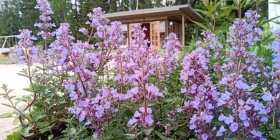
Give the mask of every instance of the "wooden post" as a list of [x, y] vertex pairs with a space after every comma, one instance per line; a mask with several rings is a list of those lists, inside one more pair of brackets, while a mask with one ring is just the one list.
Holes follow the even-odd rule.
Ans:
[[4, 48], [6, 44], [8, 37], [3, 38], [5, 39], [2, 45], [2, 48]]
[[167, 20], [165, 20], [165, 37], [168, 37], [169, 33], [169, 21]]
[[136, 0], [136, 10], [138, 10], [139, 4], [139, 0]]
[[185, 17], [183, 13], [182, 15], [182, 47], [186, 46], [185, 45]]
[[130, 44], [130, 27], [128, 22], [127, 25], [127, 40], [128, 38], [127, 43], [126, 45], [129, 46]]

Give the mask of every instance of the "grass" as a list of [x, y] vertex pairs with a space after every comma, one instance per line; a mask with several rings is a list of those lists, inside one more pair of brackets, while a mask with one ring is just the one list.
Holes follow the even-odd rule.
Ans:
[[5, 56], [0, 54], [0, 64], [8, 64], [9, 63], [9, 59], [8, 56]]

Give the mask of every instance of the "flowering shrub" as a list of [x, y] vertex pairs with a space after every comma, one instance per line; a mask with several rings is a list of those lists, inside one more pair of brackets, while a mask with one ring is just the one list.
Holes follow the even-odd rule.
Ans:
[[[209, 31], [202, 32], [203, 39], [197, 41], [195, 50], [186, 55], [181, 63], [177, 58], [180, 53], [180, 43], [174, 33], [169, 34], [161, 51], [149, 47], [149, 41], [145, 39], [145, 29], [138, 23], [132, 29], [132, 39], [126, 48], [119, 47], [124, 38], [122, 34], [120, 22], [110, 22], [105, 16], [101, 8], [95, 8], [87, 15], [90, 20], [85, 23], [88, 27], [78, 30], [88, 39], [84, 41], [76, 40], [71, 33], [69, 23], [63, 23], [52, 33], [52, 28], [56, 27], [51, 21], [52, 10], [47, 0], [37, 0], [38, 5], [34, 8], [41, 10], [40, 23], [35, 24], [41, 31], [37, 34], [45, 41], [42, 46], [34, 46], [33, 41], [37, 39], [26, 29], [21, 30], [19, 46], [17, 53], [21, 63], [27, 64], [28, 69], [20, 74], [29, 78], [31, 87], [27, 90], [33, 93], [26, 102], [23, 110], [12, 104], [12, 108], [16, 110], [23, 129], [23, 137], [35, 136], [43, 138], [47, 134], [49, 139], [57, 136], [73, 139], [97, 138], [104, 139], [119, 139], [124, 138], [145, 139], [186, 139], [195, 138], [204, 140], [211, 139], [271, 139], [279, 137], [279, 119], [278, 114], [280, 97], [279, 93], [280, 67], [280, 31], [276, 31], [275, 40], [272, 44], [273, 60], [271, 65], [265, 65], [262, 58], [258, 58], [249, 48], [255, 45], [257, 41], [262, 39], [262, 30], [257, 26], [259, 15], [253, 10], [246, 11], [244, 19], [236, 19], [230, 29], [228, 44], [219, 43], [219, 37]], [[12, 102], [13, 97], [9, 95], [9, 90], [4, 85], [5, 97]], [[30, 66], [40, 64], [32, 71]], [[60, 134], [54, 134], [57, 130]]]

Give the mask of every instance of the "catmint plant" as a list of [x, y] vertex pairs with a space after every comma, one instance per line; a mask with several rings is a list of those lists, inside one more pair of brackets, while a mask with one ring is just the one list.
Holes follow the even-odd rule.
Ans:
[[208, 59], [210, 55], [208, 50], [202, 48], [198, 48], [189, 54], [185, 57], [182, 63], [183, 68], [180, 74], [180, 78], [185, 86], [181, 91], [183, 93], [190, 99], [184, 102], [184, 106], [178, 109], [177, 112], [182, 113], [186, 115], [190, 114], [191, 116], [189, 122], [189, 129], [195, 132], [199, 138], [204, 140], [208, 139], [213, 139], [215, 136], [212, 130], [212, 126], [211, 124], [214, 118], [215, 113], [214, 112], [217, 106], [217, 104], [219, 93], [216, 88], [213, 84], [210, 77], [209, 70], [209, 61]]
[[[247, 48], [254, 45], [256, 41], [259, 40], [262, 33], [261, 29], [257, 28], [256, 25], [259, 15], [254, 11], [250, 10], [245, 13], [246, 19], [236, 19], [233, 24], [230, 28], [230, 38], [228, 41], [232, 47], [228, 52], [229, 56], [226, 61], [222, 66], [223, 78], [219, 81], [219, 85], [223, 87], [224, 93], [222, 93], [218, 101], [218, 105], [221, 110], [228, 110], [227, 114], [226, 112], [221, 112], [218, 118], [219, 121], [223, 122], [224, 125], [221, 125], [216, 135], [218, 137], [235, 136], [239, 139], [248, 138], [252, 138], [263, 139], [263, 134], [258, 128], [262, 123], [266, 123], [268, 121], [267, 114], [270, 113], [270, 109], [265, 106], [262, 102], [258, 100], [258, 93], [253, 92], [258, 82], [255, 80], [260, 72], [260, 68], [257, 62], [262, 60], [258, 59], [253, 53], [247, 51]], [[251, 76], [249, 81], [246, 76]]]
[[163, 95], [160, 91], [157, 86], [148, 83], [149, 77], [154, 74], [156, 65], [160, 62], [156, 50], [150, 50], [148, 46], [148, 42], [145, 38], [145, 32], [144, 34], [145, 27], [143, 30], [140, 24], [136, 24], [133, 29], [132, 39], [130, 44], [127, 49], [124, 55], [127, 57], [128, 61], [125, 65], [129, 66], [130, 71], [130, 78], [128, 79], [130, 84], [134, 85], [134, 87], [130, 89], [126, 95], [126, 99], [131, 99], [135, 102], [142, 104], [138, 111], [136, 111], [132, 119], [130, 119], [128, 123], [130, 126], [135, 125], [139, 127], [145, 127], [143, 128], [151, 127], [154, 121], [151, 107], [149, 106], [149, 102], [158, 97], [163, 97]]
[[38, 54], [39, 54], [40, 48], [35, 46], [33, 46], [33, 41], [37, 40], [37, 38], [31, 34], [33, 32], [31, 31], [26, 29], [22, 29], [21, 31], [20, 29], [20, 35], [18, 36], [19, 40], [18, 47], [16, 50], [16, 52], [19, 57], [19, 63], [26, 64], [29, 66], [30, 66], [35, 63], [40, 62], [40, 58], [41, 59]]
[[[128, 135], [138, 139], [145, 137], [149, 139], [169, 139], [187, 139], [193, 137], [204, 140], [235, 138], [239, 140], [244, 139], [266, 139], [267, 132], [261, 128], [270, 121], [271, 115], [275, 127], [277, 113], [275, 113], [280, 101], [279, 88], [280, 72], [280, 29], [275, 32], [275, 40], [272, 44], [273, 58], [271, 70], [263, 65], [263, 59], [257, 57], [255, 53], [250, 50], [262, 36], [262, 30], [257, 27], [259, 16], [256, 11], [246, 11], [244, 19], [238, 18], [230, 28], [228, 46], [219, 42], [219, 37], [209, 31], [202, 31], [203, 39], [196, 42], [197, 48], [185, 56], [181, 63], [176, 58], [180, 54], [181, 46], [176, 34], [172, 33], [166, 36], [166, 41], [163, 45], [161, 50], [149, 47], [145, 32], [146, 28], [142, 28], [141, 24], [134, 24], [129, 45], [124, 48], [120, 46], [124, 38], [122, 34], [122, 25], [119, 21], [109, 22], [101, 8], [95, 8], [87, 15], [89, 19], [79, 31], [86, 38], [82, 41], [77, 39], [72, 35], [69, 23], [61, 23], [53, 33], [52, 31], [55, 26], [51, 21], [52, 8], [47, 0], [37, 0], [36, 8], [41, 12], [40, 21], [34, 25], [41, 30], [38, 34], [44, 41], [44, 50], [33, 44], [36, 39], [30, 30], [24, 29], [20, 30], [19, 40], [19, 47], [16, 51], [21, 63], [28, 64], [28, 77], [32, 86], [32, 90], [35, 94], [32, 102], [26, 106], [28, 110], [36, 110], [40, 104], [36, 99], [47, 102], [53, 101], [51, 112], [53, 116], [65, 117], [74, 116], [75, 119], [62, 120], [68, 127], [76, 127], [68, 122], [75, 120], [83, 125], [85, 131], [90, 131], [91, 137], [93, 132], [97, 138], [101, 138], [118, 129], [122, 134], [116, 133], [122, 137]], [[39, 69], [33, 78], [30, 67], [35, 63], [43, 64], [43, 75]], [[170, 93], [169, 84], [179, 84], [183, 86], [180, 93]], [[30, 122], [36, 132], [40, 125], [33, 121], [33, 113]], [[58, 98], [64, 98], [65, 104], [61, 107]], [[178, 76], [176, 83], [172, 79], [175, 72]], [[47, 116], [39, 119], [45, 121], [52, 117]], [[63, 113], [59, 114], [60, 108], [64, 109]], [[42, 83], [41, 77], [47, 77]], [[35, 101], [37, 106], [32, 106]], [[184, 134], [179, 133], [182, 129]]]
[[[166, 42], [163, 46], [164, 50], [163, 54], [157, 50], [149, 48], [148, 44], [148, 40], [145, 40], [145, 35], [144, 31], [146, 28], [142, 28], [140, 24], [136, 24], [132, 29], [132, 39], [129, 45], [125, 49], [121, 48], [117, 50], [116, 55], [114, 55], [114, 67], [116, 74], [113, 80], [118, 84], [120, 93], [125, 93], [125, 99], [133, 101], [139, 108], [135, 112], [132, 118], [128, 121], [128, 125], [136, 130], [141, 129], [139, 131], [151, 128], [154, 126], [158, 126], [160, 123], [154, 115], [157, 111], [153, 111], [154, 106], [150, 105], [159, 99], [159, 104], [161, 104], [160, 100], [164, 97], [163, 92], [166, 88], [164, 84], [169, 76], [178, 65], [176, 57], [179, 54], [181, 46], [176, 35], [172, 33], [166, 38]], [[156, 80], [151, 84], [150, 79]], [[162, 113], [163, 107], [158, 111]], [[149, 137], [149, 134], [146, 135]]]
[[[102, 84], [101, 88], [99, 84], [105, 82], [101, 78], [104, 74], [104, 68], [108, 63], [111, 57], [112, 50], [117, 48], [118, 44], [122, 43], [121, 26], [120, 22], [114, 22], [110, 24], [108, 20], [104, 17], [104, 13], [100, 8], [96, 8], [88, 15], [90, 19], [87, 23], [93, 30], [97, 30], [96, 33], [88, 35], [89, 40], [86, 42], [76, 41], [69, 30], [70, 26], [66, 23], [61, 24], [56, 33], [56, 40], [50, 45], [53, 49], [48, 52], [50, 58], [53, 58], [52, 66], [57, 66], [53, 68], [53, 72], [60, 72], [72, 74], [72, 78], [64, 80], [64, 84], [65, 88], [74, 104], [74, 106], [67, 109], [76, 116], [81, 122], [85, 122], [87, 125], [91, 125], [95, 128], [96, 136], [98, 137], [102, 136], [103, 131], [102, 126], [103, 123], [111, 120], [114, 113], [118, 112], [118, 109], [113, 105], [124, 100], [124, 96], [116, 91]], [[89, 42], [93, 37], [102, 39], [102, 41], [95, 44], [90, 44]]]
[[[271, 47], [271, 48], [273, 52], [272, 57], [272, 70], [270, 74], [271, 78], [269, 84], [269, 85], [271, 88], [272, 89], [264, 88], [263, 89], [264, 93], [262, 97], [263, 100], [269, 103], [266, 105], [272, 109], [274, 113], [273, 116], [275, 120], [275, 110], [279, 107], [280, 101], [280, 96], [279, 92], [280, 82], [279, 84], [280, 76], [280, 58], [280, 31], [279, 29], [275, 31], [275, 39], [272, 44]], [[276, 124], [274, 124], [275, 127]], [[277, 122], [273, 122], [275, 123]]]
[[163, 46], [164, 50], [164, 54], [163, 55], [160, 59], [161, 63], [158, 73], [158, 76], [156, 76], [162, 78], [160, 79], [164, 79], [168, 78], [175, 68], [179, 66], [179, 64], [176, 57], [177, 57], [180, 52], [181, 46], [181, 45], [175, 33], [171, 33], [167, 36], [166, 41]]
[[279, 92], [279, 86], [280, 82], [279, 84], [280, 72], [279, 74], [280, 66], [279, 55], [280, 53], [280, 30], [276, 30], [275, 35], [275, 39], [273, 43], [272, 44], [271, 49], [273, 50], [272, 63], [273, 61], [272, 66], [273, 71], [271, 73], [273, 79], [272, 86], [272, 92], [274, 96], [277, 96]]
[[41, 13], [41, 14], [39, 18], [41, 22], [37, 23], [34, 24], [34, 26], [39, 28], [41, 31], [37, 34], [40, 36], [45, 40], [52, 38], [55, 35], [50, 31], [53, 27], [57, 26], [55, 24], [50, 22], [51, 20], [51, 14], [53, 14], [53, 12], [51, 8], [50, 3], [46, 0], [37, 0], [37, 6], [36, 4], [35, 9], [38, 9]]

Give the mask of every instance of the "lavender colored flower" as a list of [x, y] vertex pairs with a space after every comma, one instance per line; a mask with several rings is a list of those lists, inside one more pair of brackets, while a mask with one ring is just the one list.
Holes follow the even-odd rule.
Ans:
[[136, 111], [133, 117], [129, 120], [128, 124], [131, 126], [133, 125], [137, 125], [139, 127], [147, 127], [152, 125], [154, 121], [153, 120], [152, 109], [148, 107], [147, 108], [143, 107], [142, 107], [138, 109], [140, 110], [138, 111]]
[[271, 101], [273, 98], [272, 94], [269, 92], [265, 92], [263, 96], [262, 97], [263, 100], [266, 101]]
[[48, 39], [54, 36], [55, 35], [51, 32], [50, 31], [52, 27], [55, 27], [55, 25], [54, 23], [50, 23], [51, 19], [51, 14], [53, 14], [53, 12], [49, 3], [48, 0], [36, 0], [37, 4], [35, 7], [35, 9], [38, 9], [41, 13], [40, 17], [39, 18], [41, 22], [39, 23], [35, 23], [34, 26], [42, 30], [37, 34], [39, 35], [44, 39]]
[[263, 133], [260, 131], [254, 129], [254, 130], [251, 131], [251, 133], [253, 136], [253, 137], [261, 139], [265, 139], [263, 137]]
[[33, 45], [33, 41], [36, 40], [37, 40], [37, 38], [33, 36], [31, 36], [32, 31], [31, 31], [27, 29], [24, 29], [20, 30], [20, 35], [16, 37], [18, 37], [18, 39], [20, 39], [18, 44], [20, 48], [21, 47], [29, 47]]
[[32, 31], [25, 29], [22, 30], [20, 30], [20, 35], [18, 36], [19, 40], [18, 44], [18, 48], [15, 50], [19, 58], [20, 63], [26, 64], [30, 66], [31, 65], [34, 63], [40, 62], [41, 60], [40, 54], [41, 50], [39, 47], [33, 46], [33, 41], [37, 39], [33, 36], [31, 36]]
[[[196, 42], [196, 46], [199, 46], [211, 52], [216, 59], [220, 59], [221, 58], [221, 54], [223, 51], [223, 47], [221, 43], [219, 41], [217, 36], [213, 33], [209, 31], [204, 31], [200, 34], [203, 36], [203, 40], [201, 42], [200, 40]], [[217, 62], [216, 65], [218, 64]]]
[[230, 32], [231, 38], [229, 41], [235, 50], [236, 49], [242, 49], [243, 47], [247, 48], [245, 47], [251, 46], [255, 44], [255, 41], [259, 40], [261, 35], [262, 35], [262, 31], [258, 28], [254, 28], [260, 16], [254, 11], [250, 10], [245, 13], [246, 17], [246, 19], [237, 19], [235, 20], [233, 25], [230, 28]]
[[207, 140], [208, 139], [208, 135], [204, 133], [204, 134], [201, 135], [201, 139], [203, 140]]
[[[142, 28], [140, 24], [136, 24], [132, 29], [132, 39], [129, 45], [126, 49], [118, 48], [115, 56], [114, 57], [114, 67], [117, 73], [114, 79], [120, 87], [120, 92], [124, 92], [127, 91], [127, 94], [125, 96], [126, 99], [130, 99], [135, 102], [139, 103], [143, 103], [143, 108], [149, 108], [147, 105], [154, 100], [164, 96], [159, 86], [155, 85], [149, 84], [149, 78], [153, 77], [159, 77], [160, 80], [166, 80], [163, 73], [168, 74], [173, 71], [168, 72], [163, 69], [162, 65], [165, 59], [160, 57], [160, 53], [156, 50], [148, 48], [148, 42], [145, 38], [144, 28]], [[130, 126], [137, 124], [138, 128], [145, 127], [143, 128], [150, 127], [153, 121], [151, 114], [145, 116], [141, 107], [140, 110], [135, 112], [135, 116], [128, 121]], [[177, 37], [171, 35], [167, 42], [170, 46], [168, 45], [166, 49], [170, 52], [178, 53], [177, 47], [179, 47]], [[120, 30], [120, 23], [114, 22], [111, 27], [112, 27], [113, 31], [107, 32], [110, 34], [116, 34], [113, 32]], [[119, 38], [123, 37], [117, 36], [108, 40], [116, 43], [120, 42]], [[173, 59], [169, 62], [175, 64], [175, 60]], [[125, 91], [125, 87], [129, 87], [131, 88]], [[139, 114], [143, 117], [140, 118], [136, 117], [140, 115]], [[143, 125], [140, 125], [140, 121], [144, 123]]]
[[56, 31], [56, 40], [50, 44], [50, 47], [53, 48], [47, 51], [49, 51], [48, 55], [49, 59], [53, 60], [53, 66], [57, 65], [61, 66], [69, 64], [68, 63], [70, 58], [70, 54], [69, 52], [71, 49], [71, 45], [73, 45], [74, 38], [70, 33], [69, 28], [70, 30], [70, 25], [67, 23], [62, 23], [58, 29]]
[[221, 126], [217, 132], [216, 136], [218, 137], [223, 136], [223, 135], [226, 131], [227, 130], [223, 127], [225, 126]]
[[264, 91], [265, 93], [263, 96], [263, 100], [268, 101], [269, 101], [269, 104], [267, 106], [271, 107], [273, 109], [277, 108], [279, 106], [280, 98], [279, 91], [280, 93], [280, 81], [279, 83], [280, 77], [280, 31], [279, 29], [275, 31], [275, 39], [272, 44], [271, 48], [273, 52], [272, 57], [272, 70], [270, 74], [272, 76], [272, 80], [270, 81], [270, 85], [272, 88], [268, 91]]
[[79, 31], [80, 32], [85, 35], [88, 35], [89, 33], [89, 31], [85, 28], [80, 28]]
[[243, 82], [239, 80], [240, 81], [237, 81], [235, 86], [239, 89], [243, 90], [247, 90], [250, 89], [250, 85], [249, 87], [246, 83], [243, 83]]
[[102, 8], [98, 7], [99, 8], [94, 8], [91, 13], [88, 14], [87, 16], [88, 16], [90, 20], [86, 22], [86, 24], [91, 26], [92, 27], [96, 28], [99, 31], [103, 31], [108, 27], [109, 21], [105, 16], [104, 11], [103, 13]]
[[[109, 116], [119, 111], [117, 110], [119, 109], [114, 108], [114, 104], [118, 102], [122, 97], [122, 95], [118, 93], [113, 89], [104, 88], [95, 97], [91, 98], [86, 98], [81, 95], [77, 94], [73, 91], [71, 91], [72, 97], [76, 97], [75, 98], [71, 98], [75, 101], [75, 106], [70, 108], [69, 107], [69, 111], [77, 116], [81, 122], [86, 121], [91, 124], [96, 128], [99, 128], [102, 123], [104, 120], [104, 116], [109, 115]], [[65, 87], [69, 90], [73, 89], [73, 87], [70, 83]]]
[[[182, 90], [184, 94], [191, 98], [191, 100], [185, 103], [184, 107], [178, 109], [178, 112], [184, 112], [182, 113], [192, 112], [193, 114], [189, 122], [190, 123], [189, 128], [195, 132], [199, 137], [203, 138], [207, 138], [211, 139], [214, 135], [211, 127], [211, 123], [214, 118], [214, 114], [213, 112], [218, 102], [218, 98], [219, 94], [216, 89], [216, 88], [211, 81], [209, 74], [209, 62], [208, 58], [210, 57], [210, 52], [206, 49], [210, 49], [215, 46], [208, 46], [209, 40], [205, 39], [205, 40], [199, 42], [196, 44], [200, 47], [184, 57], [183, 64], [182, 63], [183, 68], [180, 74], [180, 78], [186, 86]], [[216, 42], [219, 48], [218, 42]]]
[[113, 48], [115, 48], [115, 49], [119, 47], [119, 43], [120, 44], [123, 42], [124, 38], [124, 37], [122, 33], [122, 23], [120, 22], [114, 21], [116, 22], [112, 22], [110, 27], [106, 32], [106, 36], [110, 36], [106, 39], [108, 40], [105, 40], [105, 44], [107, 44]]
[[151, 100], [157, 97], [163, 97], [163, 93], [161, 93], [157, 87], [152, 85], [150, 86], [151, 85], [146, 85], [145, 87], [147, 91], [147, 99]]
[[170, 33], [166, 39], [167, 40], [165, 44], [163, 45], [164, 51], [164, 53], [161, 59], [161, 65], [159, 65], [159, 72], [158, 74], [160, 78], [165, 79], [170, 75], [175, 68], [179, 65], [177, 60], [176, 58], [180, 51], [179, 50], [181, 47], [181, 45], [175, 33]]
[[229, 124], [233, 123], [234, 118], [230, 115], [229, 116], [224, 118], [224, 122], [227, 124]]
[[236, 122], [232, 122], [234, 123], [231, 123], [230, 128], [231, 132], [236, 132], [238, 129], [238, 124]]
[[[93, 31], [103, 32], [102, 41], [99, 41], [95, 44], [89, 43], [91, 38], [95, 36], [93, 33], [87, 33], [86, 29], [82, 28], [81, 31], [90, 38], [88, 42], [78, 41], [71, 35], [70, 29], [70, 25], [66, 23], [62, 23], [55, 33], [56, 33], [56, 40], [50, 45], [52, 49], [48, 51], [50, 61], [49, 65], [53, 67], [53, 71], [59, 71], [61, 74], [70, 73], [72, 78], [65, 81], [64, 84], [66, 91], [69, 95], [74, 105], [68, 110], [75, 115], [80, 121], [85, 122], [86, 125], [91, 125], [96, 131], [96, 136], [99, 137], [103, 134], [102, 125], [105, 121], [110, 121], [115, 114], [119, 111], [119, 105], [125, 100], [125, 95], [112, 88], [99, 84], [101, 83], [105, 83], [105, 79], [99, 78], [104, 75], [104, 71], [107, 69], [110, 59], [112, 59], [112, 50], [118, 46], [122, 40], [121, 30], [120, 29], [121, 25], [118, 21], [110, 25], [109, 21], [99, 7], [98, 9], [93, 9], [93, 12], [89, 14], [90, 19], [89, 24]], [[106, 49], [96, 49], [96, 45], [99, 47], [109, 47]], [[146, 122], [151, 123], [151, 119], [146, 116]]]

